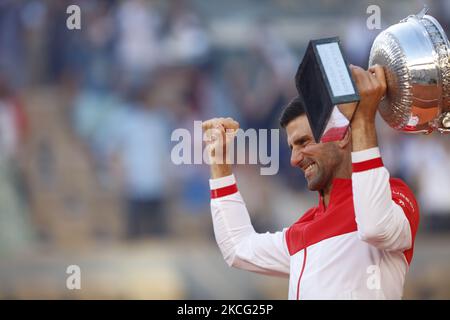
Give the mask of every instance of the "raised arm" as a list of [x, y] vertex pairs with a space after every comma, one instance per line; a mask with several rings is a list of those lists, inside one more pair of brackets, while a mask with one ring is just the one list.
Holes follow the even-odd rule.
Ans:
[[383, 165], [377, 142], [375, 123], [375, 117], [378, 105], [386, 91], [386, 83], [382, 67], [376, 66], [366, 71], [358, 67], [352, 67], [352, 72], [361, 97], [360, 103], [356, 111], [351, 124], [352, 136], [352, 180], [354, 207], [359, 236], [363, 240], [381, 249], [390, 250], [406, 250], [412, 247], [414, 238], [418, 223], [418, 207], [413, 195], [405, 184], [399, 181], [391, 185], [389, 173]]
[[216, 240], [224, 258], [229, 266], [269, 275], [280, 276], [289, 276], [290, 259], [285, 240], [285, 230], [274, 233], [257, 233], [252, 226], [249, 214], [243, 199], [238, 190], [235, 178], [232, 173], [231, 164], [226, 162], [227, 146], [234, 137], [235, 132], [239, 127], [238, 123], [229, 118], [217, 118], [203, 122], [203, 129], [210, 140], [207, 146], [210, 157], [212, 178], [210, 182], [211, 192], [211, 210]]

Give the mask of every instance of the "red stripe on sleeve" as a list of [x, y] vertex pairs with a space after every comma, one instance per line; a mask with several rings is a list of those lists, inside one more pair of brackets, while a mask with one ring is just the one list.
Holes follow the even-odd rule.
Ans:
[[383, 163], [381, 157], [373, 159], [371, 159], [366, 161], [354, 163], [352, 165], [352, 171], [355, 172], [360, 172], [364, 171], [381, 167], [383, 167]]
[[228, 186], [212, 190], [211, 191], [211, 198], [214, 199], [230, 195], [235, 193], [239, 191], [238, 190], [236, 183], [232, 185]]

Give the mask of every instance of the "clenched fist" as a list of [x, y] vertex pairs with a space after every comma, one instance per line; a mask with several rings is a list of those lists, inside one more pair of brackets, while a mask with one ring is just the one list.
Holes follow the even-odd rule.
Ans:
[[357, 66], [351, 65], [351, 69], [361, 100], [354, 116], [354, 123], [357, 121], [370, 122], [374, 122], [378, 106], [384, 95], [386, 94], [387, 86], [383, 67], [378, 65], [371, 67], [367, 71]]
[[213, 118], [202, 123], [202, 129], [206, 137], [206, 146], [209, 157], [210, 163], [212, 166], [217, 165], [222, 165], [229, 166], [232, 160], [228, 158], [229, 154], [229, 147], [235, 136], [239, 127], [239, 123], [231, 118]]

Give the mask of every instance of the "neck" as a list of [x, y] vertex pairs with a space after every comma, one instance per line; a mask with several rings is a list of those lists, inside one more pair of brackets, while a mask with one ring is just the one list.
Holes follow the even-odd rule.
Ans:
[[331, 179], [327, 184], [324, 189], [321, 190], [321, 194], [323, 199], [324, 206], [327, 207], [329, 203], [332, 188], [333, 180], [337, 178], [344, 179], [350, 179], [351, 177], [352, 171], [352, 167], [350, 153], [349, 153], [341, 163], [341, 164], [335, 171], [335, 173]]
[[329, 203], [332, 186], [332, 182], [330, 182], [330, 184], [326, 186], [323, 190], [320, 191], [322, 196], [322, 200], [325, 207], [325, 208], [327, 207]]

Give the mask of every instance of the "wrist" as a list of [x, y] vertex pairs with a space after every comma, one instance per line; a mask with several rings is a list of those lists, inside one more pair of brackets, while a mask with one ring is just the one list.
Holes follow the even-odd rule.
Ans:
[[231, 175], [232, 173], [232, 168], [230, 164], [214, 164], [212, 165], [211, 166], [211, 178], [214, 179], [220, 178]]
[[373, 147], [375, 148], [371, 148], [359, 151], [353, 152], [351, 153], [352, 165], [352, 173], [357, 173], [369, 170], [378, 168], [383, 166], [383, 160], [382, 162], [380, 151], [378, 147]]
[[376, 133], [376, 129], [374, 121], [357, 121], [352, 123], [351, 127], [352, 139], [352, 151], [354, 152], [376, 147], [378, 146]]
[[365, 129], [370, 129], [375, 127], [375, 117], [362, 115], [360, 114], [355, 114], [351, 122], [351, 125], [352, 129], [360, 129], [358, 128]]
[[234, 194], [239, 191], [238, 190], [236, 180], [233, 174], [219, 178], [209, 180], [209, 183], [211, 191], [211, 199], [217, 199], [228, 196]]

